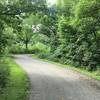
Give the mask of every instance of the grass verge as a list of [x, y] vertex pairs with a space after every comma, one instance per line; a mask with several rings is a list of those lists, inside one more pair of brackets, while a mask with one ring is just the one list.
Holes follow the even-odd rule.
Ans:
[[0, 94], [0, 100], [26, 100], [27, 96], [28, 91], [27, 93], [28, 87], [28, 79], [26, 73], [14, 62], [15, 61], [10, 58], [6, 58], [6, 66], [9, 66], [10, 70], [10, 74], [9, 79], [7, 86], [7, 87], [2, 90], [3, 92], [4, 93]]
[[77, 68], [71, 65], [67, 65], [61, 64], [58, 62], [51, 61], [45, 58], [46, 59], [42, 59], [40, 58], [36, 55], [32, 55], [33, 58], [37, 59], [51, 63], [63, 68], [67, 68], [71, 69], [80, 73], [88, 76], [92, 78], [100, 81], [100, 72], [98, 71], [90, 72], [85, 69], [78, 67]]

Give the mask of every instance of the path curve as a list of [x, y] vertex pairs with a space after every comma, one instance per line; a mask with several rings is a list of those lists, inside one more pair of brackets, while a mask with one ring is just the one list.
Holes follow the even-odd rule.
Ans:
[[[69, 69], [61, 68], [55, 65], [45, 62], [34, 59], [27, 55], [14, 55], [15, 60], [17, 64], [18, 64], [26, 71], [30, 81], [30, 95], [29, 100], [100, 100], [100, 89], [94, 80], [90, 79], [87, 77], [71, 70]], [[100, 83], [100, 82], [96, 82], [99, 83]]]

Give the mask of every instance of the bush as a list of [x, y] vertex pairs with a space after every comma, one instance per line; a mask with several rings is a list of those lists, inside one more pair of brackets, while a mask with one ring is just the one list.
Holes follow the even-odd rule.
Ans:
[[19, 45], [16, 44], [10, 48], [10, 52], [14, 54], [26, 53], [25, 52], [25, 48], [22, 46], [18, 44]]
[[50, 52], [50, 47], [47, 46], [42, 43], [36, 43], [33, 47], [33, 51], [35, 54], [39, 54], [45, 56], [43, 55], [48, 55]]
[[47, 58], [49, 56], [50, 52], [50, 47], [47, 46], [42, 43], [37, 43], [33, 46], [33, 50], [34, 54], [35, 54], [40, 58]]
[[5, 63], [0, 61], [0, 89], [5, 88], [7, 83], [9, 79], [8, 80], [9, 72], [10, 72], [9, 69], [8, 65], [4, 64]]

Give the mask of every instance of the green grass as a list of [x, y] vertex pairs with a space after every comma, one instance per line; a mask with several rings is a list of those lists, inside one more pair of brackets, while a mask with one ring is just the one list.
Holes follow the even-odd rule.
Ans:
[[26, 97], [27, 99], [27, 95], [28, 91], [27, 93], [28, 87], [28, 79], [25, 72], [14, 62], [15, 61], [10, 58], [6, 58], [6, 65], [10, 67], [10, 74], [8, 83], [6, 88], [4, 89], [2, 94], [0, 94], [0, 100], [27, 100]]
[[37, 57], [39, 56], [33, 55], [32, 56], [32, 57], [37, 59], [51, 63], [63, 68], [67, 68], [71, 69], [80, 73], [88, 76], [92, 78], [100, 81], [100, 72], [98, 71], [90, 72], [85, 69], [79, 67], [75, 68], [77, 67], [71, 65], [67, 65], [61, 64], [58, 62], [51, 61], [47, 59], [42, 59]]

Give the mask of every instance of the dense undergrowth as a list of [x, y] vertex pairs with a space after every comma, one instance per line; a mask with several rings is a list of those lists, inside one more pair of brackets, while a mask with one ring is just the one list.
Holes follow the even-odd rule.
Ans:
[[27, 98], [28, 85], [28, 81], [27, 77], [25, 73], [12, 59], [12, 58], [7, 57], [3, 57], [2, 60], [0, 58], [0, 100], [26, 100]]
[[10, 69], [5, 60], [4, 59], [3, 57], [2, 61], [0, 58], [0, 93], [1, 93], [3, 88], [5, 88], [9, 80], [10, 73]]

